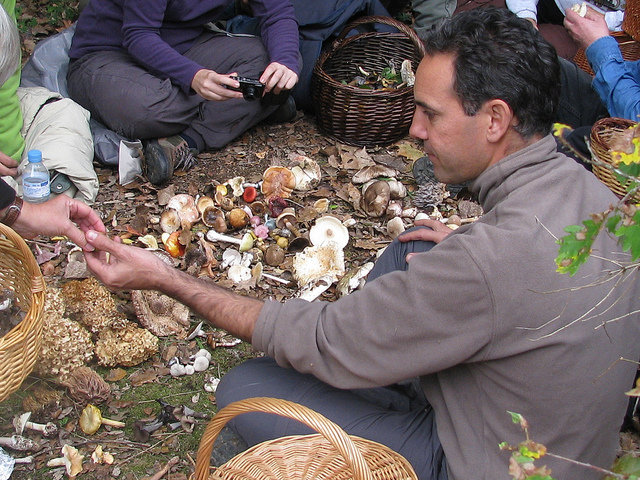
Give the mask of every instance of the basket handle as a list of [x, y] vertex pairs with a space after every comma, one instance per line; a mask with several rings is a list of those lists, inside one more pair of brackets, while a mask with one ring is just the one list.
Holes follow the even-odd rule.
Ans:
[[336, 49], [349, 32], [358, 26], [370, 23], [376, 23], [385, 24], [393, 27], [406, 35], [418, 49], [421, 56], [425, 56], [426, 52], [424, 45], [414, 30], [403, 23], [396, 20], [390, 17], [382, 16], [366, 16], [357, 19], [347, 25], [341, 32], [331, 46], [332, 51]]
[[362, 454], [347, 434], [340, 427], [317, 412], [307, 407], [287, 400], [267, 397], [255, 397], [234, 402], [221, 409], [208, 424], [201, 439], [196, 459], [195, 480], [207, 480], [209, 475], [210, 459], [215, 440], [226, 423], [235, 417], [243, 413], [258, 412], [271, 413], [297, 420], [323, 435], [340, 453], [344, 458], [354, 475], [354, 480], [374, 480], [371, 471]]

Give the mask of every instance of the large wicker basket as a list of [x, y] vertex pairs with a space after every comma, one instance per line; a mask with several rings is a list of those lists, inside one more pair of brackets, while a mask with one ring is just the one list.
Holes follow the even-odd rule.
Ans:
[[[325, 134], [343, 143], [360, 146], [388, 145], [407, 135], [414, 110], [413, 87], [406, 86], [392, 90], [367, 90], [344, 84], [350, 82], [358, 73], [358, 68], [379, 73], [392, 62], [398, 71], [404, 60], [410, 60], [414, 73], [425, 52], [422, 42], [411, 28], [389, 17], [372, 16], [360, 18], [346, 26], [333, 43], [319, 58], [314, 68], [312, 78], [312, 94], [316, 110], [316, 120], [320, 130]], [[361, 25], [377, 23], [391, 25], [402, 33], [384, 32], [361, 33], [345, 38], [350, 31]]]
[[[626, 119], [610, 117], [598, 120], [592, 127], [590, 138], [590, 143], [592, 151], [597, 159], [606, 164], [613, 165], [611, 157], [610, 146], [611, 141], [614, 137], [635, 124], [635, 122]], [[621, 184], [611, 170], [605, 166], [593, 163], [593, 173], [615, 193], [620, 196], [624, 196], [627, 192], [626, 187], [629, 182]], [[635, 200], [640, 202], [640, 195], [636, 195]]]
[[45, 282], [38, 265], [32, 253], [22, 238], [10, 228], [0, 224], [0, 288], [14, 290], [17, 303], [26, 314], [25, 318], [0, 339], [0, 402], [20, 387], [27, 375], [31, 372], [40, 351], [43, 325], [42, 315], [44, 306], [45, 294]]
[[[218, 412], [208, 425], [201, 440], [197, 456], [195, 473], [191, 476], [191, 480], [299, 480], [306, 479], [325, 480], [418, 480], [414, 470], [405, 458], [387, 447], [375, 442], [346, 434], [341, 428], [318, 413], [306, 407], [286, 400], [262, 397], [256, 397], [232, 403]], [[266, 412], [297, 420], [320, 433], [307, 435], [293, 435], [260, 443], [237, 455], [219, 467], [210, 467], [210, 459], [215, 439], [226, 423], [237, 415], [250, 412]]]

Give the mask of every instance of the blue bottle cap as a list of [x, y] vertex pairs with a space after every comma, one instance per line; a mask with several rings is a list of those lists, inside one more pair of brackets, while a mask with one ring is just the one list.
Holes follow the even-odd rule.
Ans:
[[35, 149], [28, 151], [28, 161], [34, 163], [41, 162], [42, 160], [42, 154], [40, 150]]

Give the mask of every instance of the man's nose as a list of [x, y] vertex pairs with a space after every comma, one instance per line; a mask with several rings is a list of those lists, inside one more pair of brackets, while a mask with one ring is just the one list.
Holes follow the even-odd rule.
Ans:
[[414, 114], [411, 125], [409, 131], [410, 136], [417, 139], [423, 140], [427, 140], [428, 136], [424, 123], [419, 119], [417, 113]]

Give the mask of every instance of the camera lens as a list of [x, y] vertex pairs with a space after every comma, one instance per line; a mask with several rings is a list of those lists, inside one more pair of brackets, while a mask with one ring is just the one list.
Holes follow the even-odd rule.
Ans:
[[243, 93], [245, 100], [252, 101], [257, 99], [259, 95], [258, 96], [258, 91], [255, 87], [251, 86], [246, 86]]

